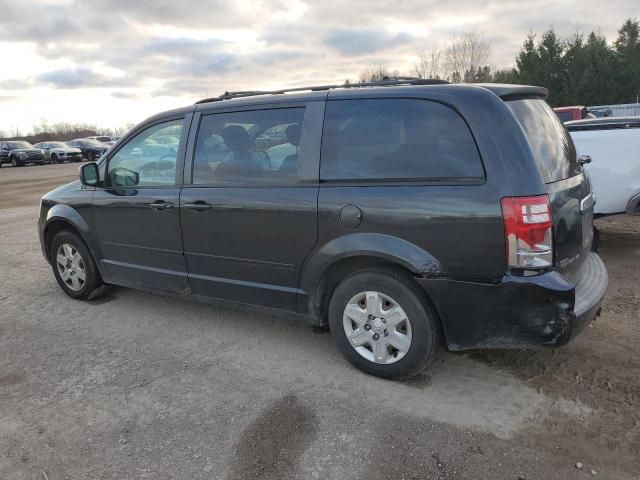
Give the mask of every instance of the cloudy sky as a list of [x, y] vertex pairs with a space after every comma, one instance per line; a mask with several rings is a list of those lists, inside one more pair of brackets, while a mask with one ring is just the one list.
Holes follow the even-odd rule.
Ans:
[[535, 2], [476, 0], [449, 1], [433, 0], [197, 0], [100, 0], [84, 1], [62, 0], [0, 0], [0, 130], [10, 134], [18, 127], [23, 135], [42, 120], [93, 123], [107, 128], [137, 122], [154, 113], [229, 90], [277, 88], [310, 84], [341, 82], [346, 78], [356, 79], [362, 69], [378, 63], [407, 74], [419, 53], [461, 32], [481, 33], [491, 41], [493, 66], [510, 66], [528, 31], [541, 32], [552, 25], [560, 35], [596, 30], [613, 40], [617, 29], [627, 17], [640, 17], [640, 0], [539, 0]]

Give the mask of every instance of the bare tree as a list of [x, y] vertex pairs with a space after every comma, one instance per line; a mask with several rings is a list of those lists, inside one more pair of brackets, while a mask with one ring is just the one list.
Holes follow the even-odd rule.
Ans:
[[132, 129], [136, 125], [133, 123], [129, 123], [123, 126], [117, 127], [116, 126], [113, 130], [114, 136], [122, 136]]
[[491, 50], [490, 43], [483, 35], [474, 33], [467, 33], [454, 37], [446, 46], [443, 53], [443, 61], [444, 67], [450, 80], [457, 83], [464, 81], [471, 76], [475, 76], [477, 72], [489, 63], [491, 55]]
[[398, 70], [390, 71], [387, 67], [380, 65], [374, 67], [368, 68], [362, 71], [359, 75], [359, 83], [364, 83], [382, 80], [386, 78], [395, 77], [399, 76]]
[[428, 51], [423, 51], [419, 56], [418, 62], [413, 65], [411, 73], [417, 77], [420, 78], [440, 79], [442, 75], [442, 50], [436, 45]]

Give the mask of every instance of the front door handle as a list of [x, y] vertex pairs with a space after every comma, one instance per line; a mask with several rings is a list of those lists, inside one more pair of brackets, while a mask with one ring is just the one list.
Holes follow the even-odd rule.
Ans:
[[170, 202], [166, 202], [161, 200], [158, 200], [147, 205], [150, 207], [156, 210], [162, 211], [160, 210], [162, 210], [174, 208], [174, 204]]
[[193, 210], [194, 211], [203, 211], [212, 208], [212, 205], [204, 201], [200, 200], [194, 202], [186, 203], [183, 205], [185, 209]]

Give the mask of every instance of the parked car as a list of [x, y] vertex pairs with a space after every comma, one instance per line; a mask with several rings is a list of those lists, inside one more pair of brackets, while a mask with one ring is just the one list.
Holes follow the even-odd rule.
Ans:
[[[313, 325], [328, 325], [341, 353], [354, 365], [368, 373], [401, 380], [421, 372], [442, 342], [452, 350], [565, 344], [597, 316], [608, 284], [606, 268], [592, 248], [593, 194], [568, 133], [546, 102], [546, 88], [509, 85], [449, 85], [441, 81], [396, 79], [349, 88], [314, 87], [297, 94], [229, 94], [151, 117], [133, 129], [97, 163], [82, 165], [79, 180], [46, 194], [41, 201], [39, 228], [42, 250], [62, 290], [72, 298], [89, 300], [103, 282], [207, 301], [249, 304], [290, 314]], [[275, 169], [266, 151], [256, 147], [259, 137], [290, 144], [293, 151]], [[179, 146], [176, 152], [144, 147], [164, 136], [175, 138]], [[261, 148], [276, 147], [271, 140]]]
[[105, 151], [109, 148], [109, 146], [101, 142], [94, 139], [86, 138], [78, 139], [66, 142], [68, 146], [73, 147], [80, 149], [83, 156], [85, 158], [89, 161], [92, 162], [100, 158]]
[[63, 142], [57, 142], [42, 142], [35, 145], [35, 147], [42, 150], [45, 156], [45, 160], [54, 163], [62, 163], [65, 161], [73, 161], [77, 162], [82, 161], [82, 153], [80, 149], [71, 147]]
[[30, 163], [43, 165], [45, 162], [45, 158], [42, 150], [38, 149], [26, 141], [4, 141], [0, 143], [0, 166], [5, 163], [11, 163], [14, 167], [19, 166], [23, 166]]
[[568, 106], [564, 107], [557, 107], [553, 109], [557, 116], [564, 122], [575, 120], [578, 120], [586, 118], [595, 118], [595, 115], [589, 113], [585, 106]]
[[640, 117], [612, 117], [568, 122], [566, 125], [572, 137], [579, 155], [588, 160], [587, 168], [597, 200], [595, 207], [595, 214], [600, 216], [624, 213], [640, 216], [640, 159], [638, 153], [640, 149]]
[[96, 136], [92, 136], [86, 137], [86, 138], [94, 140], [105, 143], [110, 141], [113, 140], [110, 136], [103, 135], [100, 135]]

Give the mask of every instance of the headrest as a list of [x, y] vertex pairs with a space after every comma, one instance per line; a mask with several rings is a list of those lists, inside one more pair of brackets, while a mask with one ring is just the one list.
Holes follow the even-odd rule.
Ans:
[[231, 150], [235, 152], [245, 152], [249, 150], [251, 146], [251, 140], [247, 131], [242, 126], [236, 125], [231, 125], [224, 128], [222, 134], [223, 140], [226, 146]]
[[299, 146], [301, 135], [301, 128], [299, 124], [290, 124], [286, 129], [286, 136], [289, 143], [295, 146]]

